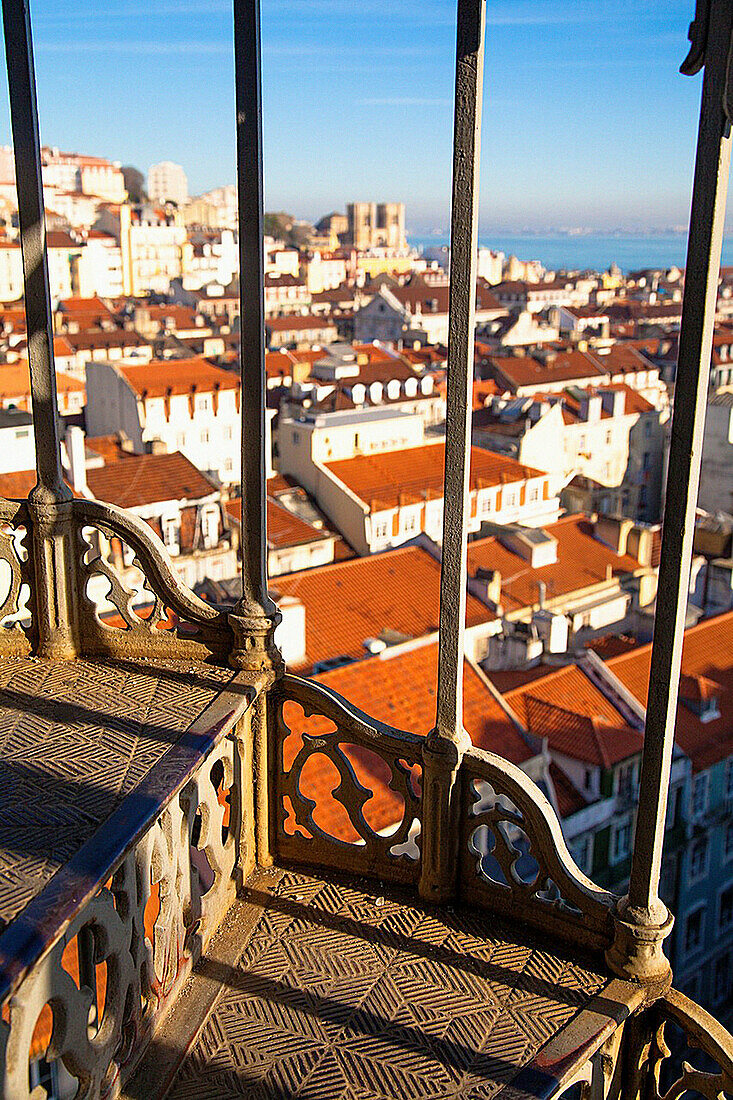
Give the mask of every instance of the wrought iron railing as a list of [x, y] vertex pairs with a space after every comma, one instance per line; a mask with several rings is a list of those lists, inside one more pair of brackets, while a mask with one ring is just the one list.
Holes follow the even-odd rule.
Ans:
[[[693, 1089], [710, 1098], [732, 1088], [730, 1036], [689, 1001], [669, 989], [671, 974], [662, 947], [673, 921], [658, 892], [730, 150], [732, 8], [729, 0], [699, 0], [685, 73], [705, 68], [650, 687], [636, 835], [628, 897], [618, 900], [592, 883], [571, 861], [556, 815], [537, 786], [504, 759], [471, 747], [462, 715], [468, 495], [485, 0], [458, 0], [458, 18], [444, 523], [436, 727], [424, 738], [375, 722], [323, 687], [284, 674], [272, 637], [278, 616], [267, 590], [265, 539], [263, 218], [259, 0], [234, 0], [240, 243], [242, 418], [242, 600], [228, 615], [200, 601], [176, 578], [162, 545], [144, 524], [109, 506], [73, 499], [62, 477], [41, 181], [39, 137], [28, 0], [2, 0], [17, 179], [38, 481], [27, 501], [0, 503], [0, 553], [12, 577], [0, 614], [8, 624], [0, 635], [0, 655], [55, 660], [124, 655], [136, 661], [155, 655], [219, 662], [239, 668], [251, 689], [244, 733], [240, 714], [176, 771], [170, 760], [150, 773], [146, 817], [124, 821], [123, 842], [85, 851], [96, 870], [78, 887], [78, 863], [71, 862], [0, 937], [0, 1085], [7, 1100], [28, 1096], [28, 1053], [39, 1011], [50, 1003], [55, 1017], [50, 1051], [80, 1083], [78, 1095], [99, 1098], [125, 1077], [252, 866], [290, 860], [412, 885], [425, 901], [463, 900], [592, 948], [612, 971], [641, 985], [652, 1008], [627, 1027], [625, 1097], [679, 1097]], [[665, 1093], [658, 1081], [666, 1050], [660, 1026], [672, 1018], [720, 1067], [710, 1078], [686, 1067]], [[94, 529], [130, 545], [151, 595], [152, 611], [143, 617], [131, 592], [95, 550]], [[327, 794], [339, 806], [342, 826], [329, 831], [306, 777], [315, 757], [338, 778]], [[400, 809], [389, 832], [370, 822], [370, 801], [380, 783]], [[118, 619], [101, 616], [89, 584], [102, 578]], [[106, 967], [105, 1001], [91, 1022], [97, 969]], [[75, 985], [64, 966], [64, 952], [76, 940], [80, 981]], [[616, 1074], [618, 1041], [607, 1080]]]

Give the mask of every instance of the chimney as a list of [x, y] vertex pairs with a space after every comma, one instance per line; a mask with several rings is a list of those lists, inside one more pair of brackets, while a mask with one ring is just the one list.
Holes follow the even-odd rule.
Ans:
[[83, 430], [77, 426], [72, 426], [67, 429], [65, 439], [69, 468], [69, 474], [71, 485], [74, 491], [84, 496], [88, 495], [88, 488], [86, 474], [85, 436]]
[[600, 420], [603, 407], [603, 399], [601, 395], [593, 392], [581, 398], [579, 409], [579, 415], [581, 420], [590, 423], [596, 423]]
[[482, 587], [485, 586], [485, 596], [487, 601], [497, 609], [501, 606], [501, 598], [502, 580], [500, 571], [497, 570], [485, 569], [481, 567], [476, 572], [475, 579]]

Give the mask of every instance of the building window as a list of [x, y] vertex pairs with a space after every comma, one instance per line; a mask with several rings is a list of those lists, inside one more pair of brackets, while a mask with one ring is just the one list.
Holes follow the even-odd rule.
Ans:
[[387, 540], [388, 534], [388, 520], [379, 520], [374, 522], [373, 527], [373, 536], [375, 541]]
[[226, 426], [223, 430], [223, 437], [225, 441], [231, 441], [232, 437], [232, 426]]
[[635, 776], [636, 766], [634, 762], [630, 762], [620, 766], [617, 773], [617, 793], [620, 799], [624, 801], [629, 801], [634, 797], [635, 791]]
[[219, 534], [219, 520], [218, 509], [214, 508], [206, 508], [202, 514], [202, 536], [205, 549], [212, 549], [218, 544]]
[[24, 429], [20, 429], [16, 430], [15, 435], [15, 439], [24, 439], [28, 438], [30, 433], [28, 428]]
[[703, 943], [704, 929], [704, 905], [701, 906], [689, 913], [686, 920], [685, 929], [685, 951], [688, 955], [700, 949]]
[[517, 502], [517, 493], [515, 489], [505, 490], [504, 495], [504, 506], [508, 508], [516, 506]]
[[186, 444], [186, 437], [185, 433], [179, 433], [176, 438], [176, 444], [179, 450], [185, 448]]
[[728, 951], [716, 960], [714, 969], [713, 986], [713, 1000], [717, 1005], [727, 1000], [731, 994], [731, 980], [733, 977], [731, 961], [732, 959], [731, 952]]
[[611, 445], [612, 441], [612, 433], [610, 430], [606, 432], [606, 445]]
[[726, 828], [724, 839], [724, 859], [727, 860], [733, 857], [733, 822], [729, 822]]
[[690, 853], [689, 882], [693, 883], [698, 881], [706, 876], [708, 868], [709, 844], [706, 836], [698, 840], [692, 845]]
[[733, 883], [731, 883], [719, 894], [718, 909], [718, 929], [721, 934], [730, 930], [733, 925]]
[[586, 835], [572, 842], [569, 848], [571, 854], [574, 861], [580, 870], [585, 874], [589, 873], [591, 864], [592, 852], [592, 838], [588, 833]]
[[533, 486], [530, 490], [529, 498], [532, 503], [539, 501], [539, 489], [537, 486]]
[[292, 441], [295, 446], [299, 445], [300, 441], [300, 435], [298, 431], [293, 431], [292, 436]]
[[708, 808], [709, 794], [709, 772], [702, 772], [693, 778], [691, 801], [691, 816], [694, 822], [702, 819], [706, 813]]
[[481, 514], [486, 515], [490, 514], [492, 507], [492, 501], [490, 495], [486, 494], [481, 499]]
[[416, 531], [417, 527], [417, 516], [413, 513], [403, 513], [402, 518], [402, 523], [403, 533], [410, 534]]
[[197, 396], [196, 401], [196, 406], [199, 411], [210, 411], [211, 407], [211, 401], [210, 396], [205, 394]]
[[644, 471], [649, 471], [651, 464], [651, 454], [648, 452], [644, 452], [643, 457], [642, 463], [642, 467]]
[[725, 781], [725, 797], [726, 801], [733, 801], [733, 757], [729, 757], [726, 764]]
[[628, 819], [613, 826], [611, 837], [611, 864], [617, 864], [630, 855], [632, 835], [632, 822], [629, 817]]
[[177, 556], [180, 551], [180, 542], [179, 525], [177, 520], [172, 518], [162, 520], [163, 542], [169, 554]]
[[584, 778], [584, 785], [586, 790], [591, 790], [593, 783], [593, 774], [592, 769], [586, 768]]
[[202, 430], [200, 437], [202, 444], [209, 444], [210, 440], [209, 430]]

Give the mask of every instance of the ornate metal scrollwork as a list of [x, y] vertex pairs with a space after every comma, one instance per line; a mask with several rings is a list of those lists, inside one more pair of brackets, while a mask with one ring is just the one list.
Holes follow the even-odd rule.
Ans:
[[[134, 848], [128, 852], [108, 883], [82, 908], [65, 932], [11, 996], [0, 1020], [0, 1096], [7, 1100], [29, 1100], [29, 1061], [39, 1016], [47, 1005], [52, 1013], [51, 1035], [45, 1055], [48, 1061], [61, 1063], [79, 1082], [78, 1095], [90, 1100], [100, 1100], [129, 1075], [162, 1012], [177, 992], [235, 897], [236, 845], [231, 795], [234, 779], [234, 742], [226, 737], [207, 757], [184, 789], [173, 799]], [[93, 946], [92, 964], [107, 967], [102, 1009], [95, 1028], [88, 1026], [96, 992], [82, 979], [80, 965], [70, 971], [64, 960], [65, 949], [85, 929], [90, 929]]]
[[596, 886], [575, 865], [565, 843], [559, 822], [550, 804], [539, 789], [521, 770], [502, 758], [475, 748], [464, 755], [461, 767], [462, 792], [461, 801], [462, 862], [461, 891], [468, 898], [540, 926], [599, 947], [607, 944], [612, 934], [611, 909], [614, 897]]
[[[163, 655], [170, 658], [200, 656], [202, 651], [225, 659], [232, 649], [233, 635], [226, 613], [206, 603], [183, 584], [172, 569], [165, 547], [148, 525], [129, 513], [110, 505], [86, 500], [74, 502], [74, 513], [83, 547], [81, 563], [82, 635], [85, 652], [129, 653], [133, 647], [143, 655]], [[88, 528], [96, 529], [109, 539], [119, 539], [129, 546], [135, 554], [133, 563], [140, 571], [151, 594], [151, 605], [144, 617], [135, 608], [140, 595], [124, 582], [113, 565], [98, 554], [83, 533]], [[108, 588], [106, 599], [119, 615], [120, 624], [103, 620], [87, 590], [90, 579], [102, 577]]]
[[[649, 1100], [681, 1100], [686, 1097], [702, 1097], [706, 1100], [728, 1100], [733, 1094], [733, 1038], [721, 1024], [697, 1004], [673, 988], [648, 1011], [651, 1030], [640, 1047], [634, 1072], [635, 1084], [634, 1095], [640, 1094]], [[688, 1046], [702, 1053], [718, 1070], [700, 1069], [684, 1059], [676, 1064], [670, 1061], [673, 1052], [667, 1042], [666, 1027], [672, 1021], [682, 1032]]]
[[4, 569], [5, 577], [0, 572], [0, 648], [5, 655], [15, 654], [26, 655], [31, 649], [32, 617], [30, 602], [32, 595], [32, 570], [31, 549], [28, 543], [29, 520], [27, 506], [20, 502], [1, 500], [0, 505], [0, 563], [5, 563]]
[[[321, 685], [288, 675], [273, 688], [276, 838], [278, 853], [287, 858], [399, 880], [414, 881], [418, 878], [421, 795], [420, 791], [422, 738], [393, 729], [366, 716], [335, 693]], [[294, 718], [285, 709], [300, 708]]]

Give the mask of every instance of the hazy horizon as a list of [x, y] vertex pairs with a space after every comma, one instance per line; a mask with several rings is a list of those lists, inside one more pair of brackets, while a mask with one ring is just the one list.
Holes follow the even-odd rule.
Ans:
[[[556, 231], [562, 227], [587, 227], [593, 231], [656, 231], [687, 225], [701, 82], [679, 75], [695, 0], [638, 0], [635, 12], [618, 0], [492, 0], [488, 14], [481, 195], [481, 226], [505, 233]], [[312, 220], [355, 199], [405, 201], [411, 234], [445, 233], [449, 223], [455, 19], [455, 0], [422, 0], [419, 7], [402, 0], [262, 0], [266, 206]], [[185, 166], [192, 195], [234, 180], [234, 132], [231, 3], [227, 0], [166, 0], [152, 7], [130, 0], [104, 6], [92, 0], [76, 0], [71, 8], [55, 0], [31, 0], [42, 141], [81, 152], [94, 152], [147, 171], [150, 163], [170, 159]], [[0, 141], [10, 142], [6, 92], [0, 110]]]

